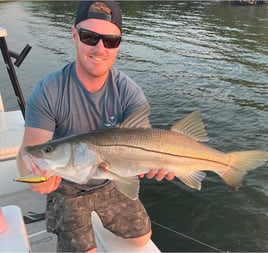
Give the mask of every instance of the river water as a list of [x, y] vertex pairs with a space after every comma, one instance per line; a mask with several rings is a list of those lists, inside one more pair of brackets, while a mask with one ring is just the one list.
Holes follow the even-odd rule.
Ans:
[[[153, 126], [163, 128], [170, 126], [173, 122], [194, 110], [200, 110], [210, 139], [208, 145], [223, 151], [254, 149], [268, 149], [268, 6], [232, 6], [227, 3], [216, 1], [205, 2], [201, 1], [122, 1], [120, 4], [123, 12], [124, 34], [116, 66], [133, 78], [143, 89], [152, 107], [152, 115], [151, 119]], [[214, 173], [209, 173], [204, 181], [201, 191], [191, 190], [176, 180], [172, 182], [149, 180], [142, 180], [141, 198], [153, 222], [153, 240], [163, 252], [196, 251], [268, 251], [268, 186], [267, 182], [268, 164], [247, 174], [243, 186], [236, 191], [227, 187]], [[20, 68], [16, 69], [25, 97], [40, 78], [45, 74], [62, 66], [74, 58], [75, 51], [71, 38], [70, 27], [74, 19], [75, 2], [43, 2], [0, 2], [0, 25], [8, 30], [7, 42], [10, 50], [19, 51], [28, 43], [32, 46], [32, 50]], [[7, 111], [18, 108], [2, 58], [0, 64], [0, 88]], [[185, 238], [186, 235], [204, 244]]]

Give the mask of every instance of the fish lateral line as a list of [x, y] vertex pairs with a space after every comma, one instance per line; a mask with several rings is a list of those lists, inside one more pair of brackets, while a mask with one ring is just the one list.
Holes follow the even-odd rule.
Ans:
[[[94, 146], [107, 147], [125, 147], [133, 149], [142, 150], [147, 152], [170, 156], [175, 157], [185, 158], [189, 159], [205, 161], [223, 165], [234, 169], [239, 169], [226, 163], [223, 163], [219, 161], [208, 159], [207, 159], [200, 157], [193, 157], [184, 155], [180, 155], [166, 152], [160, 151], [155, 150], [142, 147], [129, 145], [127, 144], [110, 144], [112, 145], [106, 144], [98, 144]], [[107, 165], [105, 162], [104, 164], [107, 166]], [[225, 154], [223, 153], [223, 155], [227, 155]], [[103, 169], [105, 168], [100, 167]]]

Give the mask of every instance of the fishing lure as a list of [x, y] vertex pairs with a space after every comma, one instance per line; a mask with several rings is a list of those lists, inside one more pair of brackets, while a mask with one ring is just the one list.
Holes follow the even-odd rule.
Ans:
[[14, 179], [14, 181], [24, 183], [39, 183], [48, 181], [49, 179], [48, 177], [29, 176], [27, 177], [19, 177]]

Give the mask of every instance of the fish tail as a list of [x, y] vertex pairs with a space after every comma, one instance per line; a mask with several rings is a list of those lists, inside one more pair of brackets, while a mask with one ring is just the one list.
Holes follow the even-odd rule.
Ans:
[[244, 176], [247, 172], [263, 165], [268, 159], [268, 152], [260, 150], [252, 150], [250, 151], [244, 151], [232, 152], [227, 154], [228, 156], [229, 163], [228, 164], [229, 169], [220, 175], [223, 180], [229, 185], [237, 189], [240, 186]]

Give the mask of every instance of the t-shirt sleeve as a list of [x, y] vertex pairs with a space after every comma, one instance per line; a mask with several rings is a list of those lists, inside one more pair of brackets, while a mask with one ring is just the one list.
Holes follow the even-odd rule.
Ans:
[[53, 113], [53, 97], [51, 96], [51, 92], [49, 92], [49, 89], [45, 87], [45, 82], [44, 80], [40, 82], [39, 82], [27, 98], [25, 116], [25, 126], [44, 129], [49, 131], [54, 132], [55, 126], [55, 121]]
[[[140, 86], [137, 85], [133, 80], [126, 76], [124, 77], [123, 86], [124, 86], [123, 90], [124, 110], [124, 120], [128, 117], [134, 113], [146, 104], [149, 104]], [[149, 118], [149, 114], [148, 117], [146, 117], [142, 123], [141, 121], [137, 127], [141, 127], [146, 128], [151, 127]]]

